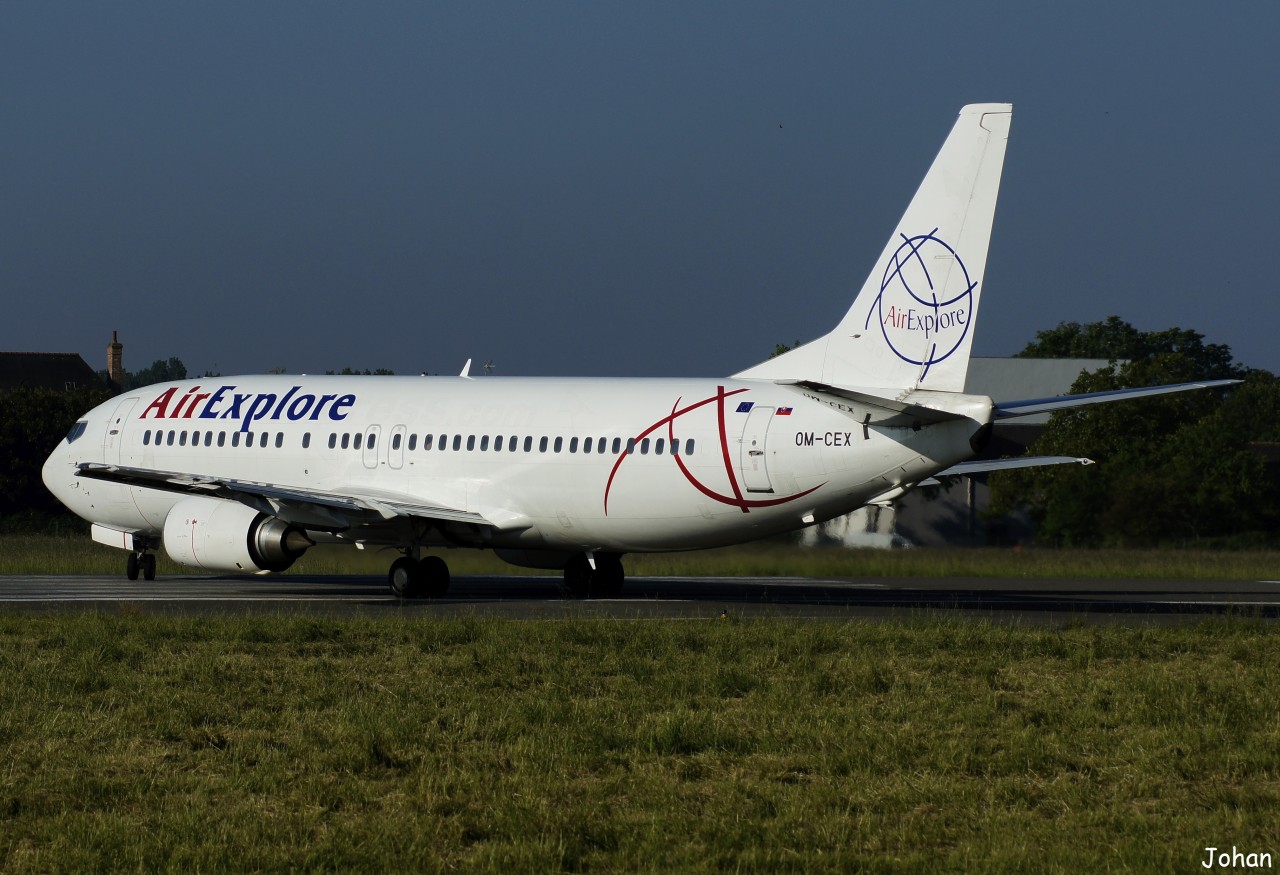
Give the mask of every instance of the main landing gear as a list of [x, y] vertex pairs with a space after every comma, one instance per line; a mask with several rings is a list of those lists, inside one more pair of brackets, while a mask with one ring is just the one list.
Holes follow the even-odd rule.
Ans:
[[564, 582], [561, 588], [563, 594], [567, 597], [578, 599], [591, 598], [615, 598], [621, 593], [625, 580], [625, 574], [620, 554], [596, 553], [593, 558], [595, 563], [584, 553], [577, 553], [569, 560], [564, 571]]
[[409, 556], [402, 556], [391, 565], [388, 576], [390, 588], [393, 594], [402, 598], [439, 598], [447, 593], [450, 582], [450, 575], [448, 567], [444, 560], [437, 556], [426, 556], [419, 560]]
[[136, 581], [139, 577], [140, 573], [146, 581], [154, 581], [156, 577], [156, 556], [150, 553], [140, 552], [129, 554], [126, 565], [126, 573], [129, 580]]

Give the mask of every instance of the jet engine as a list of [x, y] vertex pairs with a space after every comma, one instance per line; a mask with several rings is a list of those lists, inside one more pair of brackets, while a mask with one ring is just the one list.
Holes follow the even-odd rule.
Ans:
[[314, 543], [301, 528], [236, 502], [202, 497], [190, 497], [175, 504], [166, 516], [163, 533], [163, 546], [169, 556], [180, 564], [212, 571], [248, 573], [276, 572], [285, 570]]

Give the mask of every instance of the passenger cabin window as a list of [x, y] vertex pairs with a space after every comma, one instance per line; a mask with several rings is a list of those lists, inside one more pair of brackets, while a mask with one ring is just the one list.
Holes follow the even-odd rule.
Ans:
[[262, 432], [260, 437], [259, 444], [259, 448], [266, 448], [268, 444], [269, 433], [265, 432]]
[[[143, 432], [143, 445], [146, 446], [150, 444], [150, 439], [151, 433], [149, 429]], [[67, 439], [69, 443], [74, 440], [74, 439], [69, 432]], [[74, 432], [76, 426], [73, 426], [72, 431]], [[75, 424], [80, 426], [80, 423]]]
[[427, 451], [431, 450], [433, 445], [433, 434], [427, 434], [423, 436], [422, 450]]
[[664, 439], [660, 438], [655, 440], [654, 448], [654, 452], [656, 455], [660, 455], [663, 453], [665, 444]]
[[412, 434], [408, 436], [408, 450], [412, 451], [416, 450], [417, 438], [417, 434]]
[[304, 433], [302, 441], [302, 448], [307, 449], [310, 445], [310, 433]]
[[453, 438], [452, 448], [454, 451], [458, 451], [461, 449], [461, 445], [462, 435], [454, 435]]
[[367, 446], [368, 449], [374, 449], [376, 443], [377, 433], [372, 433], [368, 435]]
[[621, 438], [614, 438], [612, 442], [612, 453], [617, 456], [621, 450]]
[[328, 444], [328, 449], [335, 449], [337, 441], [337, 437], [336, 433], [331, 433], [329, 437]]
[[570, 453], [577, 453], [578, 449], [579, 440], [576, 436], [570, 439], [569, 450]]
[[340, 447], [344, 450], [348, 449], [350, 444], [350, 433], [343, 433], [341, 436]]
[[283, 433], [277, 433], [275, 439], [275, 448], [282, 448], [283, 444]]
[[207, 448], [212, 446], [214, 433], [211, 431], [205, 432], [204, 444]]
[[176, 434], [174, 430], [170, 430], [167, 435], [166, 442], [166, 446], [172, 446], [174, 442]]
[[356, 433], [353, 437], [353, 449], [358, 450], [362, 450], [363, 437], [363, 433]]
[[217, 438], [217, 447], [224, 447], [225, 443], [226, 433], [224, 432], [219, 432]]
[[563, 446], [563, 437], [555, 437], [553, 448], [555, 453], [561, 453]]
[[468, 451], [474, 451], [476, 444], [476, 439], [474, 435], [468, 435], [467, 442], [466, 446]]

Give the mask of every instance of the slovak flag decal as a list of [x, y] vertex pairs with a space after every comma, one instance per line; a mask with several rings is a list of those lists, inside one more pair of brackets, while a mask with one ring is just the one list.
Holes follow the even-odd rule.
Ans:
[[793, 408], [791, 407], [779, 407], [776, 412], [776, 415], [780, 416], [784, 416], [791, 415]]

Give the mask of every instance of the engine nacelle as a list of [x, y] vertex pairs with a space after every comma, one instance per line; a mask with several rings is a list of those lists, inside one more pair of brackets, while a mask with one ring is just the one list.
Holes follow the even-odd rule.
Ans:
[[203, 497], [190, 497], [173, 506], [166, 517], [163, 532], [163, 545], [166, 552], [176, 562], [203, 570], [246, 573], [276, 572], [285, 570], [314, 543], [301, 528], [237, 502]]

